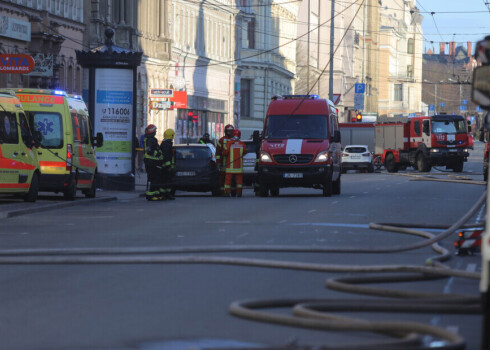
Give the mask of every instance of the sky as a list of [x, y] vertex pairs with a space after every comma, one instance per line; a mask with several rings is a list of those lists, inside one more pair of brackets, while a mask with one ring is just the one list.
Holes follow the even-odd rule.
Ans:
[[[422, 24], [424, 39], [424, 52], [430, 48], [434, 48], [436, 53], [439, 53], [439, 42], [448, 42], [455, 41], [458, 46], [463, 45], [466, 47], [468, 41], [475, 42], [483, 39], [486, 35], [490, 35], [490, 0], [417, 0], [416, 3], [424, 18]], [[473, 43], [472, 51], [474, 52], [475, 46]], [[446, 45], [446, 52], [448, 52], [448, 45]], [[433, 16], [430, 12], [434, 12]], [[429, 41], [433, 41], [432, 45]]]

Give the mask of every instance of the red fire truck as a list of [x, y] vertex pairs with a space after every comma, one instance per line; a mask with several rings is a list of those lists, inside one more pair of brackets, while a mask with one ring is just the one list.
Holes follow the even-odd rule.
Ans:
[[375, 155], [381, 158], [381, 162], [390, 173], [405, 169], [408, 165], [419, 171], [426, 172], [431, 170], [432, 166], [443, 166], [456, 172], [461, 172], [469, 154], [468, 126], [464, 117], [459, 115], [453, 115], [439, 114], [441, 115], [406, 118], [408, 117], [382, 118], [375, 126]]

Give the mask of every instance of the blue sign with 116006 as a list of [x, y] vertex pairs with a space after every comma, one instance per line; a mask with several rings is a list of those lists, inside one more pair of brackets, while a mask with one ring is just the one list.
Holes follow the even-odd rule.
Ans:
[[364, 94], [365, 94], [365, 84], [363, 83], [355, 83], [355, 93]]

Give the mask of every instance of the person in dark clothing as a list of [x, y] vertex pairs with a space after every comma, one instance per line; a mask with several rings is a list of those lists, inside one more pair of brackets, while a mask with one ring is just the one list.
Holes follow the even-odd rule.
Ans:
[[173, 200], [176, 198], [173, 195], [172, 187], [173, 175], [173, 169], [175, 166], [175, 158], [174, 154], [173, 141], [175, 134], [174, 129], [167, 129], [164, 133], [164, 139], [160, 146], [163, 158], [162, 163], [161, 179], [162, 185], [160, 188], [161, 196], [162, 199]]
[[161, 167], [163, 158], [161, 150], [158, 144], [158, 140], [155, 138], [157, 127], [151, 123], [145, 130], [144, 147], [144, 161], [147, 174], [147, 181], [146, 200], [153, 201], [161, 200], [160, 184], [161, 180]]
[[210, 139], [210, 137], [209, 133], [204, 133], [202, 137], [200, 138], [199, 143], [202, 144], [213, 144], [214, 146], [214, 142]]

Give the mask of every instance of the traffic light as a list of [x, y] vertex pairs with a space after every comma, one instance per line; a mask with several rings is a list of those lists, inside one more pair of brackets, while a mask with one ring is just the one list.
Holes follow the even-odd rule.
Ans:
[[362, 122], [362, 115], [361, 113], [357, 113], [356, 116], [356, 122]]
[[188, 120], [192, 121], [193, 123], [197, 123], [198, 121], [198, 115], [196, 115], [191, 111], [189, 112], [188, 113]]

